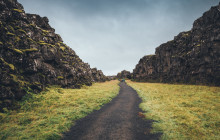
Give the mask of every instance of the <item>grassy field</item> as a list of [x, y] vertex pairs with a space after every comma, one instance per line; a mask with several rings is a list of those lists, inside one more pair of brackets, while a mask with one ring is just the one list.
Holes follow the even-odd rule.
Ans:
[[22, 108], [16, 111], [8, 111], [5, 113], [0, 113], [0, 140], [7, 139], [41, 139], [39, 140], [45, 139], [52, 140], [62, 138], [61, 134], [69, 129], [73, 125], [76, 120], [81, 118], [89, 114], [94, 110], [98, 110], [102, 105], [111, 101], [111, 99], [117, 95], [119, 91], [118, 81], [109, 81], [111, 82], [100, 83], [96, 83], [90, 87], [85, 87], [82, 89], [65, 89], [57, 87], [51, 87], [45, 92], [40, 93], [42, 94], [33, 95], [24, 101], [20, 102]]
[[215, 140], [220, 139], [220, 87], [197, 86], [195, 85], [174, 85], [170, 84], [148, 83], [140, 83], [128, 81], [127, 83], [131, 86], [136, 90], [143, 101], [140, 106], [145, 112], [146, 118], [154, 120], [152, 133], [159, 132], [163, 132], [162, 139], [211, 139]]

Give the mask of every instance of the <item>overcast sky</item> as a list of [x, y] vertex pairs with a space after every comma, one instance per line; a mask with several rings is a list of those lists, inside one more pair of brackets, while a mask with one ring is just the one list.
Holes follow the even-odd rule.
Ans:
[[141, 58], [145, 55], [154, 54], [156, 48], [161, 44], [173, 39], [179, 32], [190, 30], [192, 27], [193, 22], [212, 6], [218, 5], [219, 0], [17, 0], [23, 5], [26, 12], [29, 13], [39, 14], [41, 16], [48, 16], [50, 25], [56, 30], [56, 33], [60, 34], [65, 43], [72, 48], [83, 61], [89, 63], [91, 67], [96, 67], [101, 70], [107, 75], [114, 75], [125, 69], [131, 71], [134, 69], [140, 58]]

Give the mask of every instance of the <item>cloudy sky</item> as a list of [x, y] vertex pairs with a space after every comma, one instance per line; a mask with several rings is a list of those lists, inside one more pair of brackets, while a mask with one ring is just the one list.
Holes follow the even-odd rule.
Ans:
[[26, 12], [48, 17], [50, 25], [56, 30], [56, 33], [60, 34], [66, 44], [72, 48], [80, 57], [83, 61], [89, 63], [91, 67], [96, 67], [99, 69], [103, 70], [104, 74], [109, 75], [113, 75], [125, 69], [131, 71], [133, 70], [141, 57], [150, 54], [154, 54], [156, 48], [161, 44], [173, 39], [179, 32], [190, 30], [192, 27], [193, 21], [199, 17], [212, 6], [218, 5], [219, 0], [17, 0], [23, 5]]

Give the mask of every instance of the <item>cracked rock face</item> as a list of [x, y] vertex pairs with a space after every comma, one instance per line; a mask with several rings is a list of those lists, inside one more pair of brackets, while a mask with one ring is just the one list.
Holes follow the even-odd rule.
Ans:
[[132, 78], [132, 74], [128, 71], [124, 70], [122, 71], [119, 73], [118, 73], [116, 77], [119, 79], [131, 79]]
[[134, 79], [137, 81], [163, 82], [172, 83], [181, 83], [200, 84], [213, 85], [220, 86], [220, 10], [218, 9], [220, 5], [213, 7], [208, 11], [203, 14], [203, 16], [198, 19], [194, 22], [193, 27], [190, 31], [183, 32], [176, 36], [173, 40], [163, 44], [157, 48], [155, 55], [144, 56], [139, 62], [133, 72]]
[[95, 82], [104, 82], [108, 80], [111, 80], [106, 76], [105, 76], [101, 70], [96, 70], [98, 69], [94, 68], [92, 70], [92, 75]]
[[83, 85], [91, 85], [95, 81], [105, 81], [103, 73], [96, 70], [96, 75], [87, 63], [83, 62], [70, 47], [63, 43], [62, 39], [48, 23], [49, 22], [48, 18], [33, 14], [26, 14], [22, 5], [17, 2], [17, 0], [0, 0], [0, 109], [9, 106], [13, 100], [19, 100], [29, 91], [40, 92], [48, 85], [61, 85], [62, 87], [73, 88], [79, 88]]

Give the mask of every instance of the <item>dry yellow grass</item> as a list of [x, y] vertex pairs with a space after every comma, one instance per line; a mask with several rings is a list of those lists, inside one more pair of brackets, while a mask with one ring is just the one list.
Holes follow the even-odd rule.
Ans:
[[152, 119], [157, 121], [153, 123], [153, 129], [152, 133], [157, 132], [162, 132], [163, 134], [161, 138], [164, 139], [215, 139], [220, 139], [220, 87], [199, 86], [195, 85], [174, 85], [170, 84], [148, 83], [140, 83], [128, 81], [127, 83], [131, 86], [136, 90], [143, 101], [140, 106], [145, 112], [148, 119]]
[[33, 95], [24, 101], [20, 103], [22, 108], [16, 111], [9, 111], [6, 113], [0, 113], [0, 139], [60, 139], [62, 132], [66, 131], [73, 125], [76, 120], [81, 118], [89, 114], [94, 110], [98, 110], [104, 104], [110, 101], [114, 97], [118, 94], [119, 90], [118, 81], [109, 81], [111, 82], [100, 83], [96, 83], [90, 87], [85, 87], [82, 89], [63, 89], [55, 86], [48, 89], [49, 91], [40, 93], [42, 94]]

